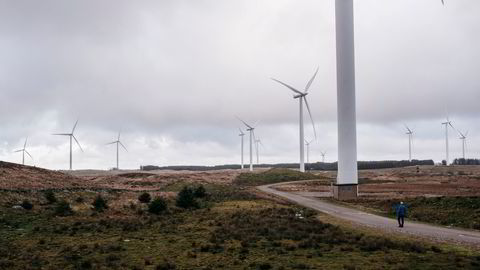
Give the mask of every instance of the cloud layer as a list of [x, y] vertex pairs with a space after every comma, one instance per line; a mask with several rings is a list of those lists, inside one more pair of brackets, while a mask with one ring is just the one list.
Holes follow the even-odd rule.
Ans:
[[[77, 135], [86, 153], [74, 152], [75, 168], [105, 168], [114, 166], [114, 147], [103, 145], [113, 140], [120, 128], [129, 151], [120, 154], [123, 166], [134, 168], [142, 164], [218, 164], [239, 162], [238, 116], [250, 122], [261, 120], [257, 133], [265, 145], [261, 150], [261, 162], [294, 162], [298, 160], [298, 106], [289, 91], [268, 79], [273, 76], [302, 89], [318, 65], [320, 71], [308, 97], [320, 134], [319, 139], [312, 147], [312, 160], [320, 160], [319, 150], [327, 150], [329, 160], [336, 160], [336, 118], [334, 1], [253, 0], [228, 2], [215, 0], [187, 1], [50, 1], [0, 1], [0, 159], [18, 161], [21, 157], [11, 152], [21, 146], [26, 135], [37, 165], [53, 168], [65, 168], [68, 164], [67, 138], [51, 136], [51, 133], [69, 131], [76, 119], [80, 119]], [[480, 36], [480, 3], [475, 0], [447, 1], [445, 8], [437, 1], [382, 1], [367, 0], [356, 3], [356, 37], [358, 134], [360, 159], [401, 159], [407, 157], [403, 122], [415, 128], [415, 157], [441, 160], [444, 155], [444, 137], [440, 123], [447, 113], [459, 129], [470, 131], [469, 156], [479, 155], [480, 150], [475, 142], [480, 140], [478, 104], [480, 97]], [[459, 156], [460, 141], [451, 135], [452, 156]], [[313, 136], [308, 128], [306, 136]]]

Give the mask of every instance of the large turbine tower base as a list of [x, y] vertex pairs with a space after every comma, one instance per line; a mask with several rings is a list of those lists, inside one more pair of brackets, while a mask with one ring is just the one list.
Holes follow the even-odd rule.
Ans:
[[353, 0], [336, 0], [335, 12], [336, 28], [336, 41], [337, 73], [337, 99], [338, 121], [338, 168], [337, 181], [333, 191], [334, 198], [341, 200], [350, 199], [355, 199], [358, 195], [357, 143], [356, 140], [356, 119], [355, 96], [355, 71], [354, 48], [354, 17]]

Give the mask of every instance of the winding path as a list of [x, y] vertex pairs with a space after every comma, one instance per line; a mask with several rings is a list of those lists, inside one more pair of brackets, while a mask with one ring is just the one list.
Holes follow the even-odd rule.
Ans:
[[353, 222], [353, 223], [376, 228], [391, 232], [408, 234], [416, 236], [420, 236], [429, 238], [433, 240], [472, 245], [480, 247], [480, 232], [458, 229], [444, 227], [414, 222], [406, 221], [405, 227], [399, 228], [396, 220], [364, 212], [354, 209], [333, 204], [310, 197], [304, 196], [304, 194], [297, 194], [293, 192], [284, 192], [273, 188], [278, 185], [288, 184], [286, 183], [278, 183], [276, 184], [266, 185], [257, 187], [260, 191], [281, 197], [295, 203], [330, 215], [334, 217]]

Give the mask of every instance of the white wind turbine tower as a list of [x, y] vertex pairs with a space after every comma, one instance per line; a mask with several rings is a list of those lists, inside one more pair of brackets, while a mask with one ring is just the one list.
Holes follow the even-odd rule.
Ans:
[[255, 139], [255, 147], [256, 151], [257, 165], [259, 165], [259, 145], [260, 145], [264, 146], [263, 145], [260, 139]]
[[453, 128], [455, 131], [455, 129], [452, 124], [448, 117], [447, 116], [446, 122], [443, 122], [442, 125], [445, 125], [445, 133], [446, 151], [446, 164], [448, 167], [449, 163], [449, 138], [448, 131], [449, 127]]
[[254, 133], [255, 127], [253, 126], [251, 126], [241, 119], [237, 117], [247, 128], [247, 131], [249, 131], [249, 154], [250, 160], [249, 158], [250, 163], [249, 170], [252, 171], [253, 171], [253, 144], [255, 139], [255, 135]]
[[[335, 7], [336, 43], [337, 90], [338, 138], [338, 170], [336, 187], [337, 192], [336, 198], [340, 198], [339, 193], [349, 193], [350, 187], [343, 189], [338, 187], [343, 185], [350, 186], [358, 185], [357, 151], [356, 128], [355, 84], [355, 59], [354, 36], [354, 9], [353, 0], [335, 0]], [[354, 188], [358, 191], [358, 186]]]
[[325, 160], [326, 152], [321, 152], [322, 159], [322, 163], [325, 163]]
[[239, 132], [240, 132], [239, 136], [241, 137], [241, 169], [244, 169], [244, 139], [245, 133], [243, 133], [243, 132], [239, 127]]
[[310, 145], [314, 140], [309, 141], [305, 140], [305, 144], [307, 149], [306, 148], [307, 164], [311, 163], [309, 161]]
[[61, 133], [53, 134], [51, 135], [69, 136], [70, 142], [70, 152], [69, 169], [72, 170], [72, 138], [73, 138], [82, 152], [83, 152], [83, 150], [76, 137], [74, 136], [74, 132], [78, 123], [78, 120], [77, 120], [71, 132], [72, 133]]
[[460, 135], [460, 140], [462, 140], [462, 156], [465, 161], [466, 156], [465, 151], [466, 153], [466, 141], [468, 133], [468, 130], [464, 135], [462, 132], [458, 131]]
[[117, 140], [110, 143], [107, 143], [107, 145], [114, 144], [116, 144], [116, 169], [119, 170], [119, 145], [121, 146], [128, 152], [127, 148], [124, 146], [120, 140], [121, 132], [120, 133], [119, 131]]
[[30, 154], [26, 149], [26, 147], [28, 138], [28, 136], [25, 140], [23, 148], [24, 149], [20, 149], [13, 152], [22, 152], [22, 165], [25, 165], [25, 152], [33, 161], [33, 157]]
[[306, 98], [308, 91], [316, 76], [318, 72], [318, 67], [314, 74], [307, 84], [305, 88], [302, 92], [285, 83], [273, 78], [271, 79], [281, 84], [289, 89], [295, 93], [293, 97], [295, 99], [299, 99], [299, 131], [300, 153], [300, 168], [299, 168], [301, 172], [305, 172], [304, 155], [304, 140], [305, 142], [304, 133], [304, 127], [303, 106], [303, 102], [305, 102], [306, 107], [310, 117], [312, 124], [315, 138], [316, 138], [316, 134], [314, 122], [312, 116], [308, 102]]
[[413, 136], [413, 132], [405, 123], [405, 127], [407, 131], [406, 134], [408, 135], [409, 143], [409, 160], [411, 163], [412, 159], [412, 146]]

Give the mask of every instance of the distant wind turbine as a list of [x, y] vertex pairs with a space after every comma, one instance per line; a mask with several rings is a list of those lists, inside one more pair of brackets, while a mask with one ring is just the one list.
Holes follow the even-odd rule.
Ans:
[[325, 160], [326, 152], [321, 152], [322, 159], [322, 163], [325, 163]]
[[239, 132], [240, 132], [239, 136], [241, 137], [241, 169], [244, 169], [244, 138], [245, 134], [239, 127]]
[[448, 131], [449, 127], [453, 128], [455, 131], [455, 129], [452, 124], [448, 117], [447, 116], [446, 122], [443, 122], [442, 125], [445, 125], [445, 133], [446, 151], [446, 164], [448, 167], [449, 163], [449, 140]]
[[305, 144], [307, 148], [306, 151], [307, 149], [306, 153], [307, 151], [306, 155], [307, 153], [307, 164], [311, 163], [309, 161], [309, 160], [310, 145], [314, 140], [309, 141], [305, 140]]
[[468, 130], [464, 135], [462, 132], [458, 131], [460, 135], [460, 140], [462, 140], [462, 156], [464, 160], [466, 157], [466, 153], [465, 155], [466, 149], [466, 141], [468, 133]]
[[53, 134], [51, 135], [69, 136], [70, 142], [70, 156], [69, 165], [70, 170], [72, 170], [72, 138], [73, 138], [82, 152], [83, 152], [83, 150], [77, 139], [74, 135], [74, 132], [78, 123], [78, 120], [77, 120], [71, 132], [72, 133], [61, 133]]
[[409, 160], [411, 163], [412, 159], [412, 146], [413, 136], [413, 132], [405, 123], [405, 127], [407, 131], [406, 134], [408, 135], [409, 141]]
[[25, 152], [33, 161], [33, 157], [30, 154], [26, 149], [26, 147], [28, 138], [28, 136], [25, 140], [23, 148], [24, 149], [20, 149], [13, 152], [22, 152], [22, 165], [25, 165]]
[[310, 109], [306, 96], [308, 95], [308, 91], [316, 76], [318, 72], [318, 67], [314, 74], [307, 84], [302, 92], [296, 89], [291, 86], [276, 79], [273, 78], [271, 79], [275, 81], [286, 87], [295, 93], [293, 97], [295, 99], [299, 99], [299, 131], [300, 153], [300, 171], [305, 173], [304, 154], [304, 131], [303, 102], [305, 102], [306, 107], [310, 117], [312, 123], [315, 139], [316, 137], [316, 133], [315, 126]]
[[249, 170], [252, 171], [253, 171], [253, 145], [255, 138], [254, 129], [255, 131], [255, 125], [253, 126], [251, 126], [241, 119], [237, 117], [238, 121], [239, 120], [247, 127], [247, 131], [249, 131], [249, 148], [250, 154], [249, 152], [250, 161], [250, 165]]
[[119, 145], [121, 146], [128, 152], [127, 148], [124, 146], [120, 140], [121, 132], [120, 133], [119, 131], [117, 140], [110, 143], [108, 143], [105, 145], [116, 144], [116, 169], [119, 170]]

